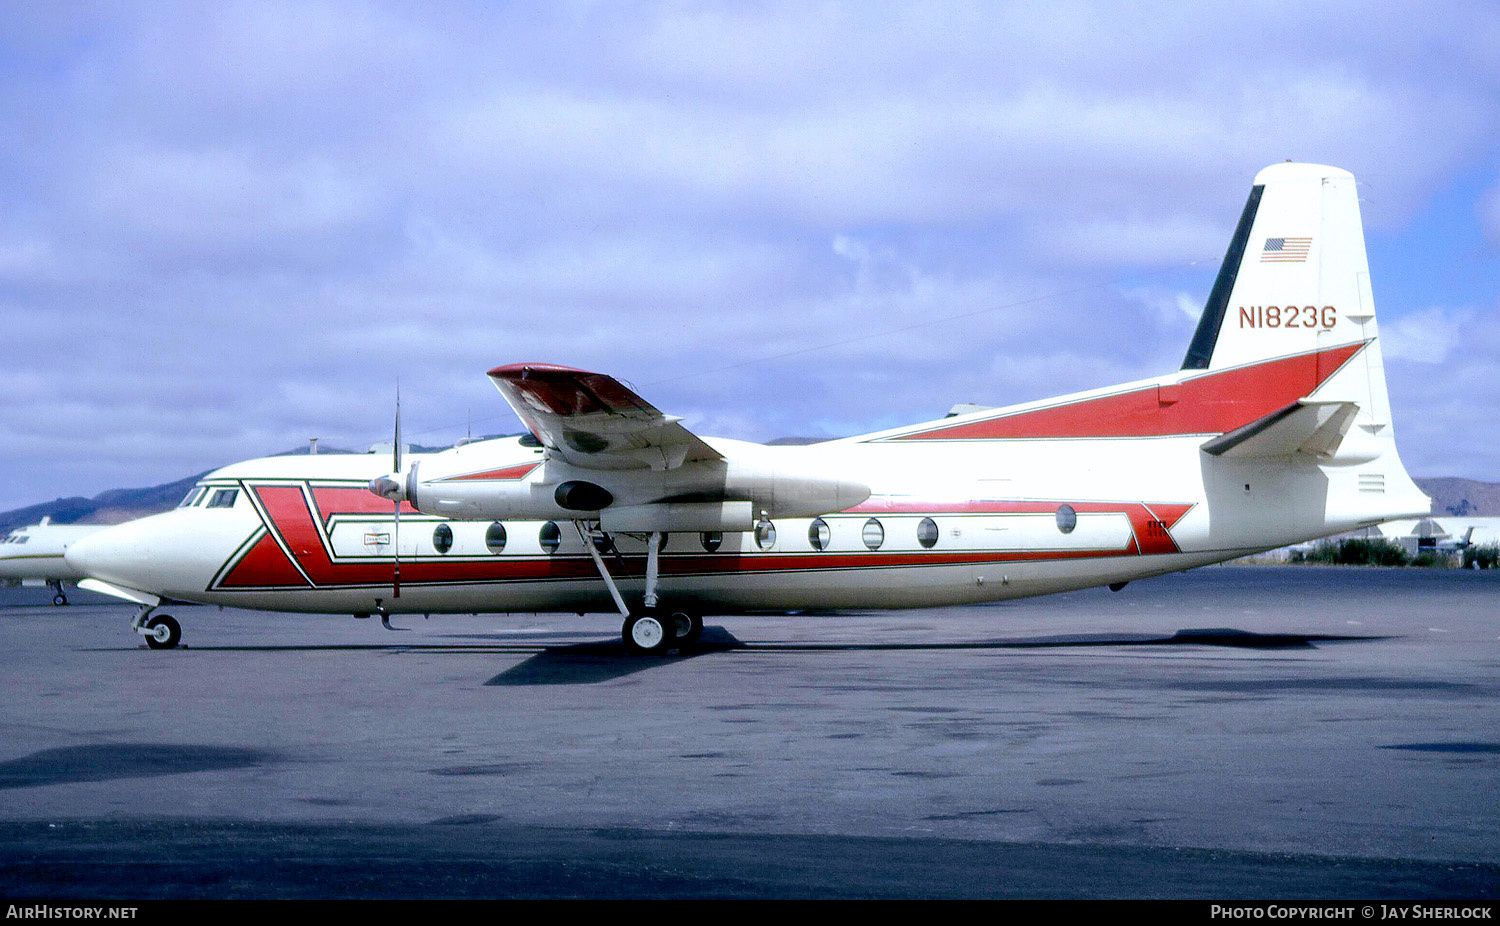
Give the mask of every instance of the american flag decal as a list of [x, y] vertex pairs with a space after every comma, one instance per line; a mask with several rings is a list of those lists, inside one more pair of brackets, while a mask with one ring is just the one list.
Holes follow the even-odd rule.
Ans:
[[1309, 253], [1312, 239], [1308, 237], [1279, 237], [1266, 239], [1261, 256], [1261, 262], [1305, 262]]

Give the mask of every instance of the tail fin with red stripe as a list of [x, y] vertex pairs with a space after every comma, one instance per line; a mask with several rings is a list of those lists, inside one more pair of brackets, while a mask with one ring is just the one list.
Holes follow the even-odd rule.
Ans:
[[1286, 162], [1268, 167], [1258, 174], [1183, 365], [1184, 376], [1230, 370], [1268, 369], [1294, 357], [1307, 382], [1295, 384], [1298, 400], [1207, 442], [1202, 449], [1215, 456], [1249, 458], [1305, 453], [1326, 467], [1358, 470], [1356, 478], [1334, 480], [1330, 497], [1351, 493], [1338, 508], [1424, 509], [1425, 498], [1411, 481], [1397, 454], [1354, 175], [1338, 168]]

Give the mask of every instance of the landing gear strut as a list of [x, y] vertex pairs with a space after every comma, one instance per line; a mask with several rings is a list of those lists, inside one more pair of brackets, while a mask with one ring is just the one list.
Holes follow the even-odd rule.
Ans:
[[626, 650], [638, 655], [661, 656], [674, 649], [690, 646], [698, 640], [703, 630], [702, 615], [676, 608], [665, 608], [658, 605], [659, 558], [663, 533], [651, 532], [647, 538], [647, 561], [642, 608], [633, 612], [627, 605], [593, 541], [597, 527], [586, 528], [582, 521], [574, 521], [575, 526], [586, 549], [590, 554], [618, 609], [624, 619], [621, 634]]
[[53, 606], [65, 606], [68, 602], [61, 580], [48, 580], [48, 586], [55, 592], [52, 600]]

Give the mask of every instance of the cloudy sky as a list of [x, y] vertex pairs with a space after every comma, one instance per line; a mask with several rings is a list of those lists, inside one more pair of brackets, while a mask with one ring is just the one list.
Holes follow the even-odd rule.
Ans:
[[1340, 165], [1358, 176], [1398, 434], [1412, 473], [1500, 479], [1500, 7], [1491, 2], [1222, 4], [938, 3], [333, 3], [215, 2], [3, 4], [0, 20], [0, 510], [109, 488], [158, 484], [232, 461], [322, 441], [360, 449], [388, 437], [398, 377], [408, 438], [430, 444], [521, 429], [483, 374], [498, 363], [543, 360], [611, 372], [701, 433], [751, 439], [847, 435], [940, 416], [956, 401], [1002, 405], [1176, 370], [1256, 171], [1286, 158]]

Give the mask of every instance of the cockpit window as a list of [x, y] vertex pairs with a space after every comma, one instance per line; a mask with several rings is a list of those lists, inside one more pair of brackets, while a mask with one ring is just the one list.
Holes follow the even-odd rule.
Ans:
[[189, 492], [178, 507], [190, 507], [195, 505], [200, 501], [208, 489], [203, 486], [195, 486]]
[[214, 490], [206, 506], [208, 508], [230, 508], [234, 506], [238, 495], [238, 489], [220, 489]]

